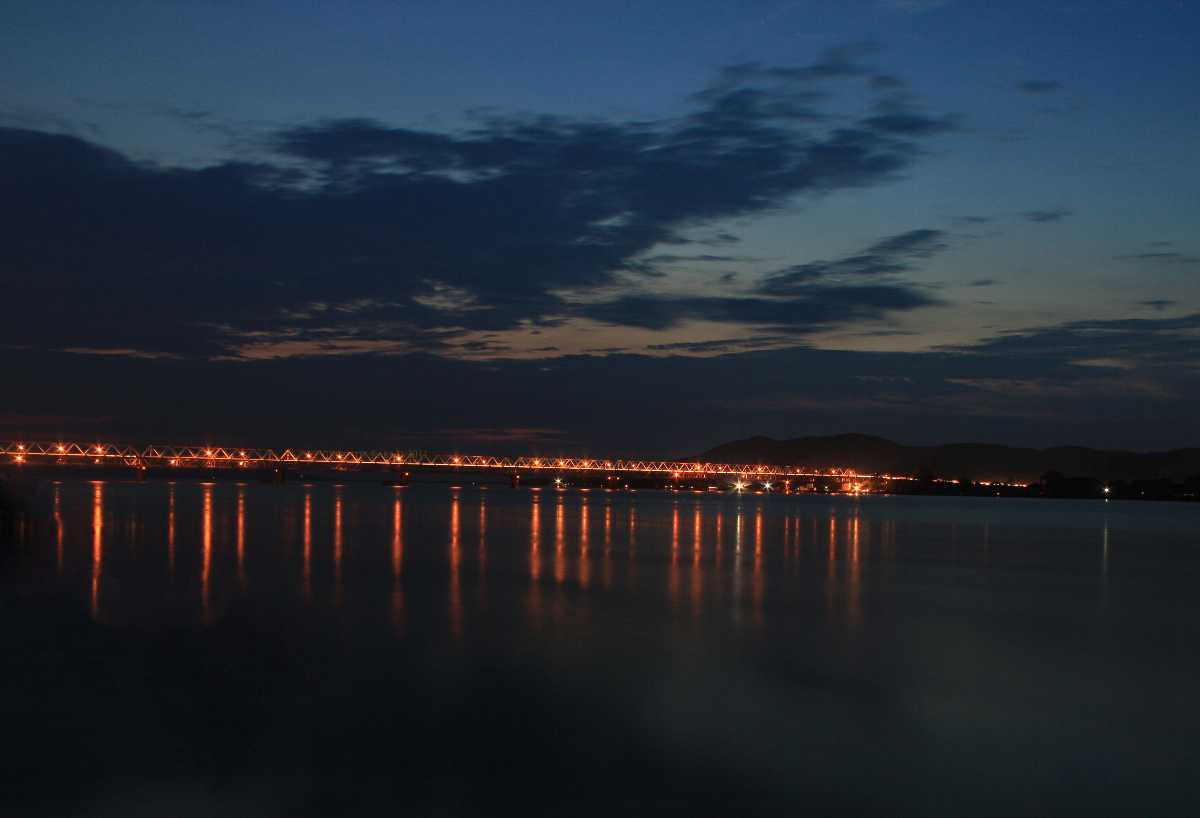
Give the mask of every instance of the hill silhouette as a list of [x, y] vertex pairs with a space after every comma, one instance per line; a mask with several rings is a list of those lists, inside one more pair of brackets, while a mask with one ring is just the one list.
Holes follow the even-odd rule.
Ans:
[[1052, 470], [1067, 475], [1084, 475], [1103, 480], [1151, 480], [1165, 478], [1180, 480], [1200, 473], [1200, 448], [1189, 448], [1147, 453], [1068, 446], [1041, 449], [1014, 447], [983, 443], [958, 443], [933, 446], [907, 446], [883, 438], [862, 434], [843, 434], [826, 437], [805, 437], [783, 440], [759, 436], [722, 444], [701, 454], [699, 458], [707, 461], [828, 467], [849, 467], [866, 472], [937, 476], [978, 480], [1033, 481]]

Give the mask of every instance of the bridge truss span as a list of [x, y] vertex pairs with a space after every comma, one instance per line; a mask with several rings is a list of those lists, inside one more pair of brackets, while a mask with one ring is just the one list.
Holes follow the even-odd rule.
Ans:
[[70, 441], [15, 441], [0, 443], [0, 457], [5, 463], [120, 465], [131, 467], [294, 468], [307, 465], [346, 470], [374, 468], [409, 468], [463, 470], [495, 470], [516, 473], [595, 473], [658, 475], [679, 479], [738, 478], [765, 481], [798, 478], [836, 477], [870, 479], [911, 479], [907, 477], [861, 473], [848, 468], [823, 468], [762, 464], [742, 464], [671, 460], [525, 456], [504, 457], [487, 455], [443, 454], [414, 451], [249, 448], [213, 446], [149, 445]]

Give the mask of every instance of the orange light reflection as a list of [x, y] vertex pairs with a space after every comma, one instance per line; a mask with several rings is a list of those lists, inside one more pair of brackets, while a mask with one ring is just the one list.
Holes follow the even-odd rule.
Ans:
[[103, 563], [103, 483], [98, 481], [93, 484], [93, 513], [92, 526], [93, 532], [92, 555], [91, 593], [91, 613], [93, 618], [99, 618], [100, 585]]
[[175, 550], [176, 514], [175, 485], [170, 483], [168, 494], [168, 528], [167, 532], [168, 564], [169, 574], [173, 579], [175, 568]]
[[206, 484], [202, 486], [203, 500], [202, 523], [202, 555], [201, 578], [202, 608], [202, 620], [208, 622], [210, 613], [210, 580], [212, 560], [212, 484]]
[[590, 561], [588, 553], [589, 544], [588, 539], [588, 518], [589, 510], [586, 496], [582, 501], [580, 515], [580, 552], [578, 568], [578, 580], [581, 588], [587, 588], [590, 583]]
[[302, 575], [303, 595], [307, 601], [312, 601], [312, 502], [311, 487], [306, 486], [304, 498], [303, 544], [302, 557]]
[[450, 535], [449, 553], [450, 579], [449, 615], [451, 632], [454, 637], [460, 637], [462, 632], [462, 608], [459, 581], [459, 571], [461, 558], [460, 551], [460, 534], [459, 523], [460, 501], [458, 493], [454, 491], [451, 500]]
[[343, 507], [342, 486], [336, 486], [335, 491], [333, 544], [335, 595], [335, 605], [340, 606], [343, 598], [343, 576], [342, 572], [343, 550], [343, 524], [342, 515]]
[[56, 484], [54, 488], [53, 503], [53, 511], [56, 528], [56, 572], [61, 575], [63, 569], [64, 541], [64, 533], [63, 522], [61, 512], [61, 486]]
[[391, 599], [391, 611], [393, 627], [399, 632], [403, 630], [404, 613], [403, 593], [400, 581], [402, 571], [403, 551], [402, 493], [395, 490], [393, 505], [391, 555], [391, 563], [393, 583]]
[[555, 552], [554, 575], [556, 583], [560, 584], [565, 580], [566, 570], [565, 540], [564, 533], [564, 507], [562, 495], [557, 496], [556, 509], [555, 534]]
[[244, 590], [246, 585], [245, 560], [245, 487], [238, 486], [236, 530], [236, 547], [237, 567], [239, 587]]

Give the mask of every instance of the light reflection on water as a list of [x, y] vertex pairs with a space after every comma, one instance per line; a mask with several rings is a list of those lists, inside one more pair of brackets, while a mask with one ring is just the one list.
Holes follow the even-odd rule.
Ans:
[[56, 565], [57, 573], [61, 575], [63, 564], [64, 535], [62, 514], [61, 509], [61, 484], [55, 483], [53, 490], [53, 513], [55, 525], [56, 539]]
[[335, 489], [334, 503], [333, 544], [335, 603], [339, 608], [342, 603], [344, 594], [344, 588], [342, 572], [343, 556], [343, 527], [342, 523], [343, 507], [343, 489], [339, 484]]
[[246, 584], [245, 565], [245, 486], [239, 485], [237, 495], [236, 545], [238, 586], [240, 590], [244, 592]]
[[206, 622], [210, 621], [210, 580], [212, 560], [212, 484], [203, 484], [202, 541], [201, 581], [202, 621]]
[[[1190, 758], [1181, 741], [1200, 727], [1190, 704], [1200, 668], [1193, 649], [1200, 627], [1194, 589], [1200, 584], [1200, 506], [1068, 503], [962, 499], [678, 495], [374, 485], [66, 482], [46, 486], [4, 564], [14, 610], [8, 640], [31, 634], [9, 657], [9, 681], [27, 671], [32, 681], [9, 697], [39, 730], [78, 732], [50, 744], [43, 759], [73, 757], [83, 770], [107, 757], [111, 737], [133, 729], [121, 754], [161, 745], [168, 730], [209, 749], [213, 776], [239, 773], [241, 734], [227, 736], [207, 708], [261, 740], [315, 781], [333, 761], [304, 761], [327, 743], [307, 734], [314, 719], [352, 761], [337, 780], [356, 784], [359, 768], [388, 758], [384, 778], [404, 767], [370, 743], [379, 731], [425, 746], [446, 734], [446, 753], [482, 744], [473, 772], [483, 776], [520, 736], [548, 749], [538, 759], [560, 776], [609, 764], [678, 793], [732, 776], [741, 795], [768, 793], [785, 805], [798, 780], [850, 812], [871, 812], [870, 792], [887, 792], [913, 814], [939, 811], [929, 792], [977, 808], [980, 791], [1020, 813], [1026, 791], [1054, 806], [1136, 805], [1153, 788], [1152, 773]], [[443, 766], [418, 766], [406, 787], [439, 780]], [[115, 724], [97, 720], [140, 707], [146, 714]], [[1047, 772], [1084, 769], [1089, 787]], [[104, 736], [92, 758], [79, 735]], [[664, 774], [662, 757], [687, 775]]]
[[450, 570], [449, 615], [451, 633], [456, 638], [461, 637], [463, 626], [463, 610], [460, 587], [460, 576], [461, 561], [459, 519], [460, 509], [460, 491], [454, 490], [451, 497], [450, 520], [449, 566]]
[[400, 489], [395, 488], [392, 506], [391, 552], [391, 618], [393, 626], [398, 634], [402, 634], [404, 627], [404, 599], [401, 578], [403, 563], [404, 542], [403, 537], [403, 514], [402, 493]]
[[303, 529], [302, 557], [303, 561], [303, 594], [305, 599], [311, 603], [313, 594], [312, 589], [312, 487], [307, 485], [304, 488]]
[[[977, 520], [946, 522], [907, 513], [924, 501], [912, 498], [719, 497], [607, 493], [442, 489], [426, 486], [391, 488], [383, 495], [370, 486], [309, 484], [279, 487], [209, 483], [133, 484], [55, 482], [46, 498], [47, 559], [62, 583], [69, 586], [82, 567], [88, 574], [87, 608], [94, 619], [105, 622], [119, 605], [121, 617], [137, 619], [140, 594], [151, 586], [173, 597], [175, 612], [194, 599], [194, 622], [211, 624], [236, 597], [280, 593], [290, 575], [303, 602], [362, 607], [375, 562], [391, 577], [384, 594], [395, 631], [403, 632], [409, 583], [430, 587], [427, 567], [440, 560], [432, 546], [439, 526], [445, 533], [445, 621], [448, 635], [460, 639], [471, 626], [474, 609], [487, 603], [489, 584], [510, 585], [513, 568], [527, 577], [526, 606], [535, 620], [564, 610], [562, 599], [584, 600], [574, 594], [637, 594], [640, 600], [653, 599], [653, 592], [639, 584], [639, 572], [662, 576], [660, 603], [689, 614], [694, 621], [716, 610], [744, 625], [762, 626], [766, 607], [793, 582], [813, 591], [822, 604], [825, 620], [854, 630], [868, 617], [873, 585], [910, 559], [973, 565], [1059, 559], [1053, 550], [1031, 554], [1020, 526], [1005, 525], [1008, 511], [1030, 512], [1027, 504], [962, 504]], [[1117, 548], [1110, 505], [1094, 522], [1096, 606], [1102, 611], [1112, 603]], [[74, 559], [74, 537], [87, 530], [91, 554], [85, 564]], [[159, 531], [165, 552], [136, 546], [141, 531]], [[290, 562], [287, 535], [299, 515], [299, 565]], [[550, 503], [552, 551], [543, 552], [543, 512]], [[543, 608], [546, 583], [573, 593]], [[120, 573], [120, 594], [110, 597], [108, 573]], [[86, 525], [78, 519], [84, 489], [88, 497]], [[181, 566], [193, 579], [170, 584]], [[732, 551], [726, 556], [725, 530], [732, 528]], [[154, 577], [161, 565], [166, 585]], [[468, 536], [476, 547], [463, 550]]]
[[94, 619], [100, 616], [100, 587], [103, 568], [103, 515], [104, 511], [103, 498], [104, 483], [98, 481], [93, 484], [92, 519], [91, 603], [90, 608], [91, 614]]

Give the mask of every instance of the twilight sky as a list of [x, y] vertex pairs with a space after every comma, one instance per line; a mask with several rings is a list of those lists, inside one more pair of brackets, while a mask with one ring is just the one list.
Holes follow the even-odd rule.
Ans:
[[896, 0], [825, 2], [490, 3], [140, 2], [104, 4], [43, 1], [6, 10], [0, 51], [0, 291], [8, 307], [0, 329], [0, 437], [93, 436], [255, 444], [421, 446], [440, 449], [688, 454], [737, 436], [869, 432], [912, 443], [982, 440], [1018, 444], [1150, 448], [1200, 445], [1200, 161], [1199, 6], [1191, 2]]

